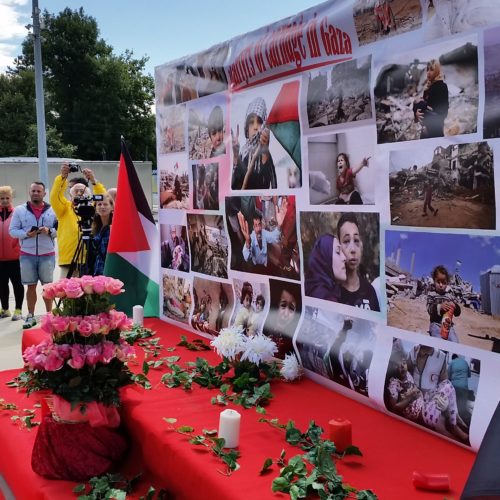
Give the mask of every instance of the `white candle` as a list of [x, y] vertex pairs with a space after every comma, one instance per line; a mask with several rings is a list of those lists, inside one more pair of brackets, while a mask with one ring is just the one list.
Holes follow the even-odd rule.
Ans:
[[230, 409], [225, 409], [220, 414], [218, 437], [220, 438], [224, 438], [225, 442], [224, 448], [235, 448], [238, 446], [240, 429], [241, 415], [237, 411]]
[[144, 318], [144, 313], [143, 306], [139, 305], [135, 305], [134, 307], [133, 305], [133, 323], [134, 325], [143, 326]]

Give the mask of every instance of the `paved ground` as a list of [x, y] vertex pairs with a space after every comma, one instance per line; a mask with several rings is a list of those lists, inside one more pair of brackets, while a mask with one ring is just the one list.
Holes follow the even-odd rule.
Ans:
[[[0, 319], [0, 370], [4, 370], [14, 368], [21, 368], [23, 365], [21, 354], [22, 327], [23, 321], [12, 321], [11, 318]], [[39, 298], [36, 305], [35, 312], [36, 315], [43, 315], [45, 312], [44, 302], [41, 298], [41, 287], [39, 284]], [[10, 296], [10, 308], [11, 314], [14, 309], [14, 302], [12, 290]], [[27, 315], [26, 299], [23, 305], [23, 315]]]

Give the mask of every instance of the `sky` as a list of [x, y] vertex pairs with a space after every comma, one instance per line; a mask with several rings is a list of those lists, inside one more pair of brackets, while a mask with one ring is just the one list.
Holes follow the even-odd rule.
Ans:
[[[123, 53], [126, 49], [133, 50], [135, 57], [150, 56], [145, 71], [153, 75], [155, 66], [204, 50], [216, 44], [295, 14], [321, 3], [321, 0], [232, 0], [228, 2], [216, 2], [204, 0], [88, 0], [38, 0], [40, 9], [56, 14], [67, 7], [76, 10], [83, 6], [86, 14], [96, 18], [101, 37], [114, 48], [115, 54]], [[0, 0], [0, 73], [3, 73], [21, 51], [21, 43], [28, 32], [24, 25], [31, 23], [32, 0]]]
[[385, 232], [386, 248], [386, 258], [392, 254], [396, 255], [397, 248], [401, 247], [401, 255], [400, 266], [409, 271], [411, 263], [411, 254], [415, 252], [414, 277], [428, 276], [436, 265], [443, 264], [451, 274], [457, 268], [457, 261], [462, 261], [458, 271], [462, 278], [472, 283], [477, 292], [480, 288], [480, 274], [495, 265], [500, 265], [500, 237], [486, 237], [461, 234], [444, 234], [423, 232], [397, 231], [390, 230]]

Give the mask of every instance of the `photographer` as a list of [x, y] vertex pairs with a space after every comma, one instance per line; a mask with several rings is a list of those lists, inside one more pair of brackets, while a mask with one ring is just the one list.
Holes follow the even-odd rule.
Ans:
[[88, 272], [94, 276], [102, 275], [104, 270], [104, 265], [108, 246], [113, 215], [114, 205], [112, 198], [108, 195], [103, 195], [102, 200], [96, 200], [95, 205], [96, 212], [92, 224], [92, 237], [89, 255], [87, 260]]
[[[50, 194], [50, 202], [55, 213], [58, 219], [58, 227], [57, 231], [58, 243], [58, 262], [60, 269], [60, 278], [67, 277], [71, 262], [76, 252], [80, 233], [80, 229], [78, 224], [81, 218], [77, 213], [78, 207], [82, 198], [84, 204], [88, 203], [87, 200], [91, 199], [91, 191], [83, 184], [76, 184], [71, 188], [69, 201], [65, 196], [65, 191], [68, 184], [68, 176], [71, 171], [76, 171], [78, 167], [65, 162], [61, 167], [61, 173], [55, 179]], [[96, 180], [92, 170], [87, 168], [82, 170], [83, 175], [91, 184], [95, 194], [106, 194], [106, 188]], [[83, 255], [79, 263], [85, 261]]]
[[[15, 208], [9, 230], [10, 237], [19, 238], [20, 246], [20, 266], [22, 283], [27, 286], [27, 297], [28, 315], [23, 325], [23, 329], [30, 328], [36, 325], [34, 314], [37, 297], [36, 289], [38, 281], [44, 284], [52, 282], [55, 263], [55, 248], [54, 239], [56, 235], [57, 220], [54, 212], [50, 205], [43, 201], [45, 194], [45, 185], [41, 182], [33, 182], [30, 187], [30, 201]], [[51, 310], [52, 303], [51, 299], [44, 299], [47, 312]]]

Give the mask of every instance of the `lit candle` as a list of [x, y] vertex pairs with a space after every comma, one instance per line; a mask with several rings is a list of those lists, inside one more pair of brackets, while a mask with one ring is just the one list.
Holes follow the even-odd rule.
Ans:
[[144, 313], [143, 306], [139, 305], [135, 305], [134, 307], [133, 305], [133, 323], [134, 325], [143, 326], [144, 318]]
[[330, 440], [335, 444], [337, 451], [342, 452], [348, 447], [352, 445], [352, 429], [351, 422], [347, 420], [339, 418], [336, 418], [329, 421], [329, 432]]
[[220, 438], [224, 438], [225, 442], [224, 448], [235, 448], [238, 446], [240, 429], [241, 415], [237, 411], [230, 409], [225, 409], [220, 414], [218, 437]]

